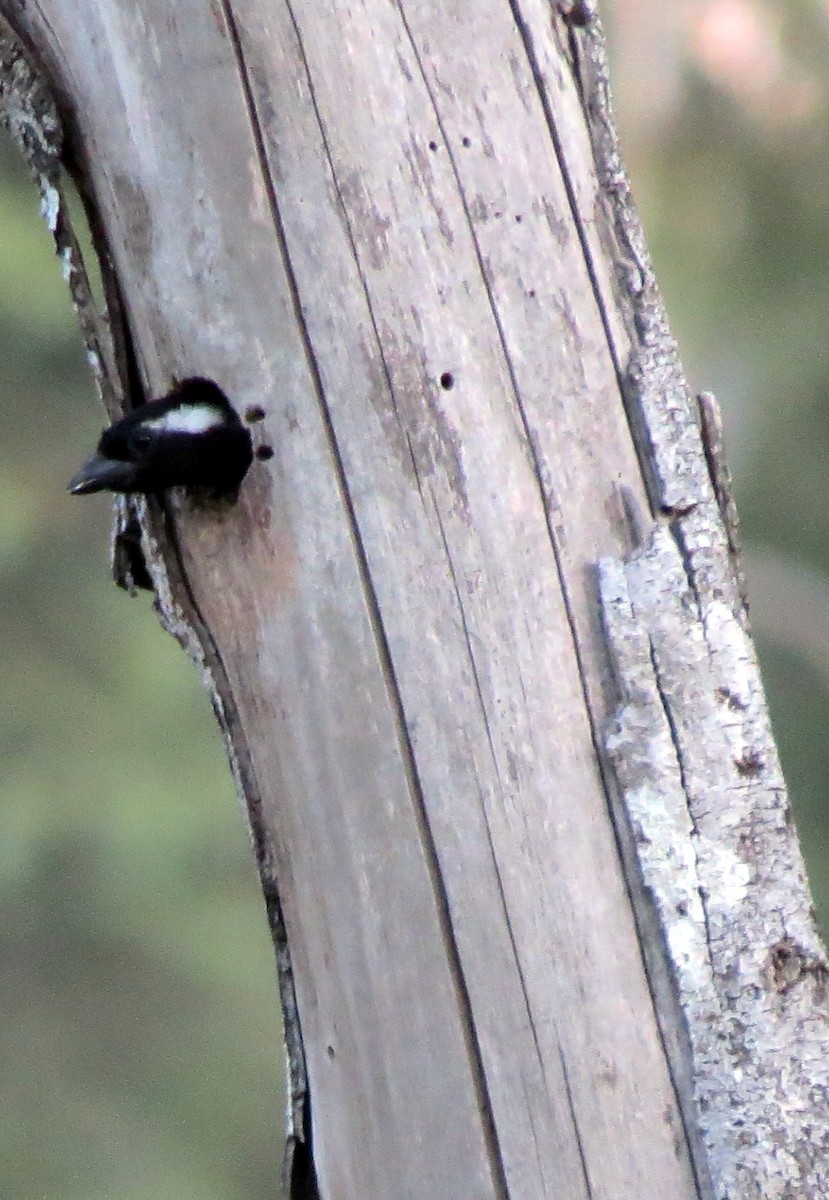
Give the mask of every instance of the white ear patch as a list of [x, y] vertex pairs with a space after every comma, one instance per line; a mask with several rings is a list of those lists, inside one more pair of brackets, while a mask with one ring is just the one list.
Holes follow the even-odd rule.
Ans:
[[160, 432], [189, 434], [196, 435], [225, 424], [225, 416], [220, 410], [208, 405], [181, 405], [159, 417], [142, 423], [144, 428]]

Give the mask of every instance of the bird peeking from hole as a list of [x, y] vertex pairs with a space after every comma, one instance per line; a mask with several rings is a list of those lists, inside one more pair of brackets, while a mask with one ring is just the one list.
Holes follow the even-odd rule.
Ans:
[[238, 489], [251, 464], [253, 456], [250, 433], [220, 387], [211, 380], [195, 377], [183, 380], [167, 395], [140, 405], [102, 433], [96, 453], [69, 482], [67, 490], [76, 495], [106, 490], [123, 493], [156, 493], [175, 486], [207, 488], [217, 496], [229, 496]]

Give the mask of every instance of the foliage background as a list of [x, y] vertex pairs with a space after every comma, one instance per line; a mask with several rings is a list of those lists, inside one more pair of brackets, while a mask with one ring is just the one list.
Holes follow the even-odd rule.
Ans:
[[65, 493], [66, 480], [95, 444], [104, 419], [93, 393], [73, 315], [32, 185], [6, 142], [0, 144], [0, 644], [3, 662], [0, 701], [0, 1193], [3, 1200], [245, 1200], [273, 1196], [281, 1150], [283, 1066], [272, 950], [243, 820], [208, 700], [193, 667], [153, 616], [147, 594], [132, 601], [108, 581], [109, 500], [76, 501]]
[[[251, 1200], [272, 1195], [281, 1139], [281, 1050], [271, 950], [244, 828], [206, 696], [184, 655], [159, 628], [146, 599], [131, 601], [107, 583], [108, 501], [68, 499], [64, 483], [93, 444], [101, 425], [69, 303], [31, 185], [9, 148], [0, 143], [0, 742], [0, 1195], [6, 1200]], [[825, 0], [604, 0], [614, 51], [616, 103], [634, 186], [692, 385], [717, 390], [724, 408], [747, 549], [752, 608], [775, 725], [821, 916], [829, 920], [827, 808], [829, 701], [829, 219], [829, 9]]]

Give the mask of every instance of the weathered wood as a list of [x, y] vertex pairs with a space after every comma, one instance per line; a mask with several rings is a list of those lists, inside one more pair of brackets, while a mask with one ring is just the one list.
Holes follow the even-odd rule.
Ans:
[[692, 408], [628, 198], [609, 115], [600, 34], [534, 0], [356, 0], [218, 3], [101, 0], [80, 19], [67, 0], [0, 1], [58, 96], [65, 136], [128, 322], [111, 353], [125, 387], [160, 390], [187, 373], [214, 375], [240, 407], [260, 403], [268, 414], [254, 435], [276, 453], [254, 467], [234, 508], [200, 507], [180, 496], [143, 512], [146, 548], [164, 619], [205, 669], [247, 806], [278, 938], [293, 1068], [292, 1137], [303, 1139], [306, 1070], [319, 1192], [323, 1198], [603, 1199], [823, 1195], [827, 1169], [825, 973], [737, 595], [732, 563]]

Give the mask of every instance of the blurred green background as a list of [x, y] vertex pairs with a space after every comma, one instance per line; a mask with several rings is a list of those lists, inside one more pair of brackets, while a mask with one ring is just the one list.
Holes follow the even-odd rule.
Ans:
[[279, 1176], [284, 1103], [283, 1060], [273, 954], [246, 829], [209, 702], [196, 670], [152, 614], [148, 593], [132, 600], [108, 581], [109, 500], [74, 500], [65, 491], [66, 479], [94, 445], [105, 419], [93, 393], [78, 332], [33, 186], [11, 146], [0, 141], [0, 643], [3, 661], [0, 712], [0, 1192], [2, 1200], [244, 1200], [274, 1197]]
[[[281, 1150], [282, 1060], [272, 954], [244, 827], [206, 695], [186, 657], [158, 625], [146, 597], [132, 601], [108, 582], [109, 501], [69, 499], [64, 483], [93, 445], [104, 419], [93, 396], [75, 323], [32, 186], [11, 149], [0, 144], [0, 642], [2, 646], [0, 858], [0, 1193], [3, 1200], [250, 1200], [273, 1196]], [[614, 0], [603, 5], [612, 36], [617, 110], [634, 185], [692, 385], [716, 390], [724, 408], [747, 549], [752, 608], [776, 730], [820, 913], [829, 918], [826, 794], [829, 772], [829, 233], [829, 17], [823, 0], [763, 4], [758, 0]]]

